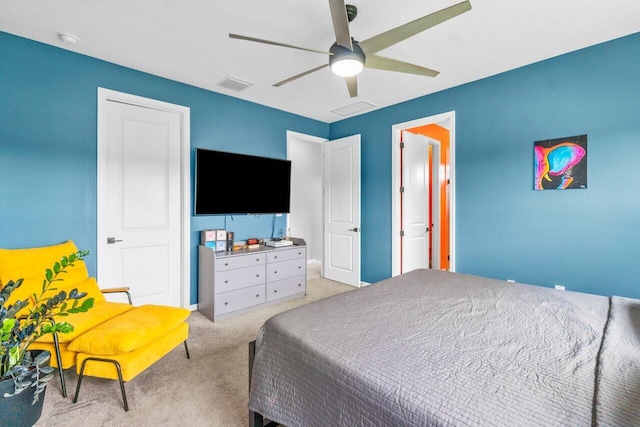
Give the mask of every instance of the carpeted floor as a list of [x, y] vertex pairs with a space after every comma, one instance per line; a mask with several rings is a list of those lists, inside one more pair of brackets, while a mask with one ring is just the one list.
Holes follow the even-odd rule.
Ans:
[[259, 328], [268, 318], [282, 311], [325, 297], [354, 289], [349, 286], [321, 278], [316, 278], [308, 281], [308, 292], [306, 297], [226, 319], [214, 323], [196, 311], [189, 316], [190, 332], [188, 343], [191, 359], [187, 360], [184, 346], [179, 346], [155, 364], [125, 385], [130, 411], [124, 411], [118, 382], [88, 377], [83, 380], [78, 402], [72, 403], [77, 381], [75, 369], [66, 370], [68, 398], [61, 397], [59, 378], [52, 381], [46, 393], [42, 416], [36, 427], [111, 426], [248, 426], [247, 406], [248, 392], [248, 343], [255, 339]]

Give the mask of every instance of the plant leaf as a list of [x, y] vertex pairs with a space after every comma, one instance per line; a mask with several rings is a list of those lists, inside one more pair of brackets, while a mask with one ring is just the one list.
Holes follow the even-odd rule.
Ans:
[[39, 381], [40, 383], [44, 383], [48, 382], [54, 378], [54, 374], [50, 373], [46, 375], [45, 376], [40, 378]]
[[39, 366], [40, 365], [48, 360], [50, 356], [47, 352], [40, 352], [42, 353], [38, 354], [34, 360], [34, 364]]

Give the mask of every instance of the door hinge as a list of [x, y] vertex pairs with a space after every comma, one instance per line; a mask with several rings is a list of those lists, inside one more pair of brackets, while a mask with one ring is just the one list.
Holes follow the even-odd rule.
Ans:
[[405, 188], [406, 187], [402, 186], [400, 188], [400, 193], [404, 193], [405, 192]]
[[406, 143], [402, 142], [400, 144], [400, 149], [404, 149], [405, 148], [405, 144]]
[[400, 237], [404, 237], [404, 230], [400, 230]]

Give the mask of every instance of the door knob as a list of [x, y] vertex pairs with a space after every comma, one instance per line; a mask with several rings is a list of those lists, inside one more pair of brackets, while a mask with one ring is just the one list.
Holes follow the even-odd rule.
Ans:
[[118, 240], [114, 238], [116, 237], [108, 237], [107, 240], [107, 244], [113, 244], [117, 242], [122, 242], [122, 240]]
[[358, 232], [360, 231], [359, 228], [355, 227], [355, 228], [347, 230], [349, 231]]

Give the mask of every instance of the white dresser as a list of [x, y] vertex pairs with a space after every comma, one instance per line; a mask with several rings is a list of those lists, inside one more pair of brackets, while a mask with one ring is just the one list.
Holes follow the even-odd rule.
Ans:
[[199, 246], [198, 310], [213, 321], [290, 299], [306, 296], [306, 246], [300, 245], [276, 248], [263, 246], [259, 248], [229, 252], [217, 252], [205, 246]]

